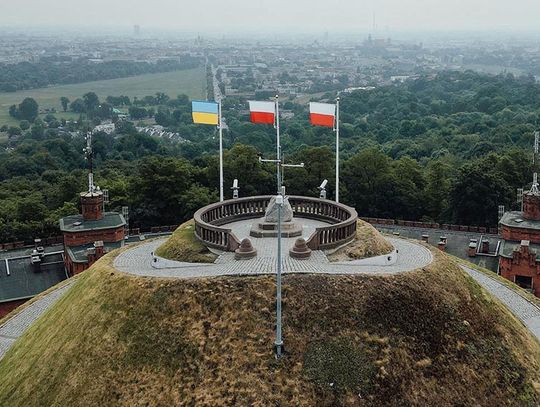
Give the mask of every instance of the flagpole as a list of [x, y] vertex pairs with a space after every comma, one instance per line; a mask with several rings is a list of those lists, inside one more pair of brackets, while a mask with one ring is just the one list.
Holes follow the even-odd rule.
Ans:
[[275, 120], [276, 126], [276, 130], [277, 152], [277, 193], [280, 194], [281, 192], [281, 155], [280, 134], [279, 111], [279, 97], [277, 94], [275, 97], [275, 108], [276, 116]]
[[284, 195], [281, 176], [281, 151], [280, 138], [279, 115], [279, 96], [276, 95], [275, 100], [276, 122], [277, 160], [277, 174], [278, 188], [276, 201], [278, 208], [277, 255], [276, 289], [276, 325], [275, 354], [277, 359], [281, 358], [283, 351], [282, 326], [282, 266], [281, 217], [282, 213], [281, 212], [284, 201]]
[[335, 200], [338, 204], [339, 202], [339, 171], [340, 167], [339, 162], [339, 113], [340, 99], [341, 98], [337, 97], [336, 102], [336, 177], [335, 196]]
[[220, 177], [220, 202], [224, 201], [224, 185], [223, 174], [223, 147], [222, 136], [223, 132], [222, 117], [222, 103], [220, 98], [218, 103], [219, 121], [219, 163], [220, 169], [219, 167]]

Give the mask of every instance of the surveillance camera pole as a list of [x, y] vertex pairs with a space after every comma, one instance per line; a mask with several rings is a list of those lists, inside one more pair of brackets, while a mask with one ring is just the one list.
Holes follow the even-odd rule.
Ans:
[[327, 186], [327, 180], [326, 178], [318, 188], [320, 192], [320, 194], [319, 198], [324, 199], [328, 198], [327, 197], [326, 184]]
[[239, 196], [238, 190], [241, 188], [238, 185], [238, 179], [235, 178], [233, 182], [233, 186], [231, 188], [233, 191], [233, 199], [237, 199]]

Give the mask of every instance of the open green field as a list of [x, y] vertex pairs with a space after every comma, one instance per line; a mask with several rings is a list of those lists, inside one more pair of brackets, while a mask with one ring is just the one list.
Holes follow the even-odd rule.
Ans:
[[[94, 92], [102, 99], [108, 96], [125, 95], [131, 97], [141, 97], [159, 92], [163, 92], [174, 98], [179, 94], [185, 94], [192, 98], [205, 98], [206, 92], [206, 77], [204, 67], [194, 69], [163, 73], [151, 74], [116, 79], [88, 82], [77, 84], [53, 86], [45, 88], [34, 89], [10, 93], [0, 93], [0, 125], [18, 123], [10, 117], [8, 112], [9, 106], [20, 103], [25, 97], [32, 97], [37, 101], [41, 108], [55, 108], [61, 111], [60, 96], [67, 96], [71, 101], [90, 91]], [[63, 113], [56, 116], [63, 117]]]

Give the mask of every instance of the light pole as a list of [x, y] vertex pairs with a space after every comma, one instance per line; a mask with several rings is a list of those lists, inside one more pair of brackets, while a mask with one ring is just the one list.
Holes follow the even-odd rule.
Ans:
[[274, 351], [277, 359], [281, 358], [283, 351], [282, 328], [282, 269], [281, 246], [281, 212], [283, 204], [283, 188], [281, 192], [276, 198], [276, 203], [278, 207], [278, 245], [277, 266], [276, 289], [276, 337], [274, 345]]
[[[283, 354], [284, 348], [282, 336], [282, 247], [281, 224], [281, 213], [284, 202], [285, 193], [285, 189], [283, 185], [279, 185], [278, 192], [275, 201], [278, 208], [277, 229], [277, 264], [276, 287], [276, 338], [274, 344], [274, 351], [277, 359], [281, 358]], [[273, 160], [266, 160], [259, 157], [259, 162], [277, 163], [278, 172], [281, 167], [304, 167], [304, 163], [294, 165], [292, 164], [282, 164], [281, 159]], [[282, 184], [282, 180], [278, 174], [278, 179]]]

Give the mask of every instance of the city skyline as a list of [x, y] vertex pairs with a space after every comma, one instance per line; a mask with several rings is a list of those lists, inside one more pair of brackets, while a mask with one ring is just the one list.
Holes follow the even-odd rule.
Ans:
[[180, 31], [235, 33], [259, 31], [279, 33], [286, 29], [288, 33], [296, 33], [322, 31], [344, 32], [375, 31], [381, 33], [396, 31], [416, 32], [457, 31], [537, 31], [535, 16], [540, 12], [540, 3], [530, 0], [520, 0], [516, 2], [475, 0], [436, 1], [417, 0], [399, 1], [395, 0], [367, 1], [339, 0], [332, 2], [318, 0], [309, 2], [302, 0], [292, 3], [284, 0], [245, 2], [238, 0], [223, 2], [212, 0], [200, 3], [157, 0], [151, 3], [139, 1], [128, 2], [124, 0], [110, 3], [103, 0], [95, 0], [91, 6], [79, 0], [58, 0], [54, 4], [39, 2], [35, 0], [22, 0], [16, 3], [3, 3], [0, 18], [0, 26], [69, 27], [89, 28], [94, 27], [109, 27], [124, 28], [139, 25], [145, 29], [153, 30], [158, 29]]

